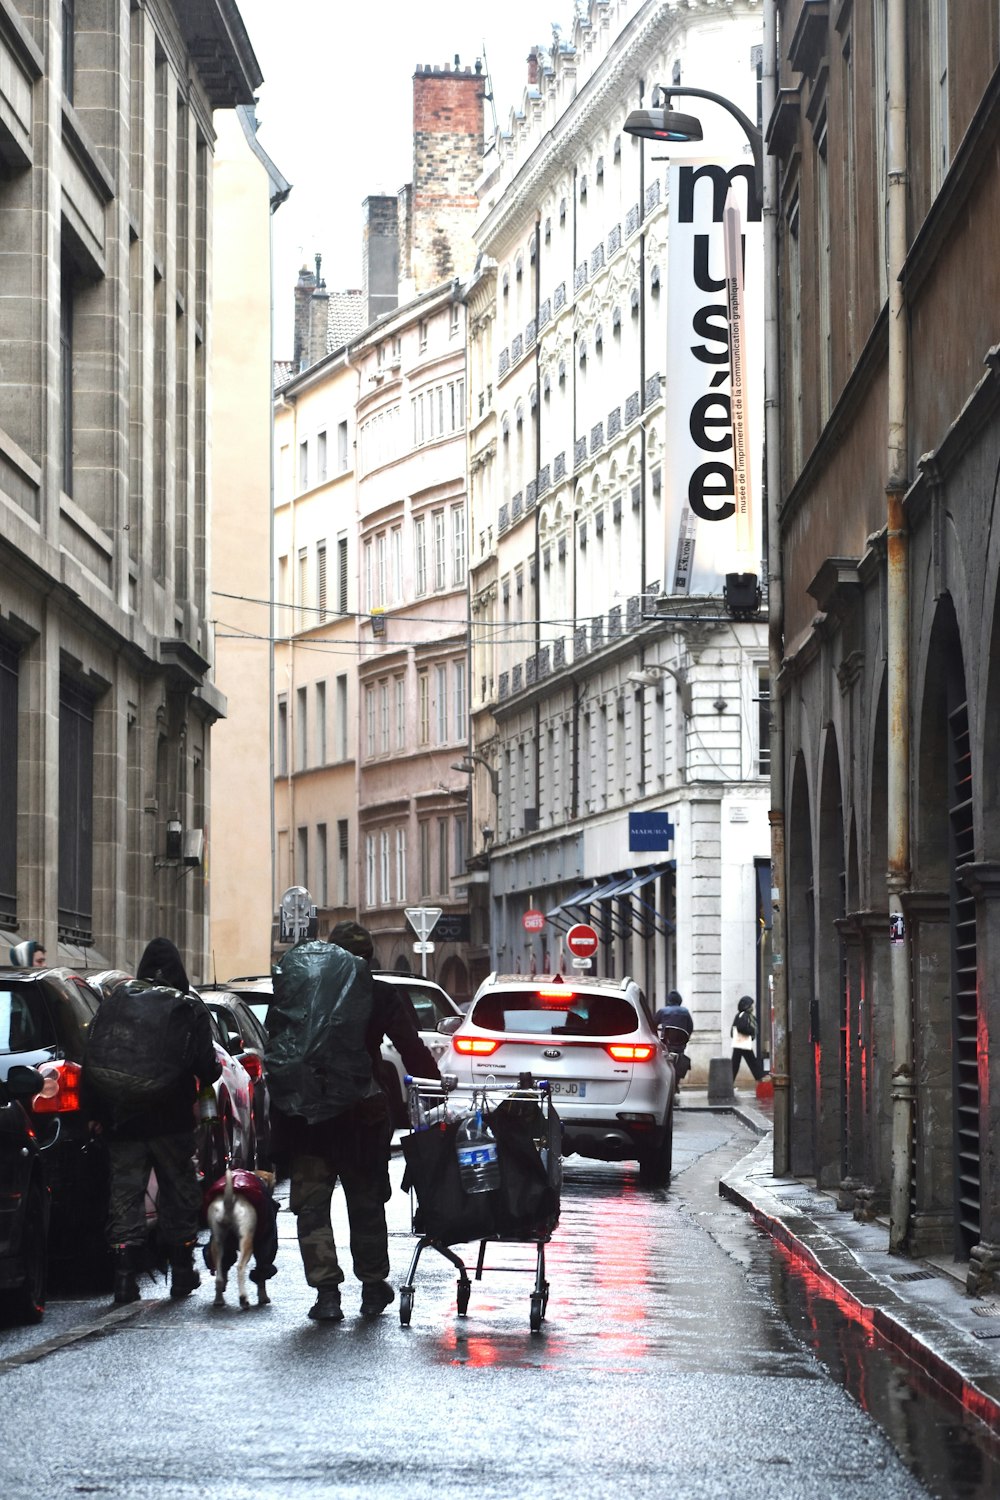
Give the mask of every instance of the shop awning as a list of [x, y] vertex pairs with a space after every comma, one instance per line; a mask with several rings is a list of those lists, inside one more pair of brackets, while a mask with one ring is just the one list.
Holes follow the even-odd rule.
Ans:
[[676, 870], [675, 861], [671, 860], [641, 871], [634, 872], [632, 876], [618, 893], [621, 897], [629, 897], [630, 907], [624, 909], [629, 917], [632, 932], [638, 931], [632, 918], [634, 906], [640, 908], [652, 919], [655, 928], [663, 935], [675, 931], [675, 924], [653, 905], [639, 897], [637, 892], [643, 889], [664, 874]]

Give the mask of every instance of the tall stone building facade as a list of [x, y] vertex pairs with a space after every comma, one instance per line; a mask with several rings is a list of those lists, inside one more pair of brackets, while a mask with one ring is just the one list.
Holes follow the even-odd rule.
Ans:
[[[474, 772], [473, 859], [489, 867], [491, 963], [505, 972], [571, 970], [566, 930], [584, 920], [599, 933], [598, 972], [634, 975], [655, 1002], [678, 987], [696, 1018], [692, 1055], [703, 1077], [710, 1057], [729, 1048], [729, 1022], [740, 994], [757, 994], [765, 1038], [769, 1011], [763, 944], [770, 890], [767, 814], [767, 640], [764, 619], [735, 620], [722, 604], [722, 581], [689, 586], [671, 560], [680, 517], [667, 424], [691, 394], [668, 353], [668, 291], [678, 210], [670, 201], [663, 152], [624, 133], [626, 116], [671, 81], [717, 90], [755, 117], [761, 31], [760, 4], [690, 5], [620, 1], [583, 7], [570, 31], [531, 51], [524, 98], [485, 164], [477, 239], [484, 261], [470, 290], [472, 677]], [[706, 155], [734, 163], [734, 181], [745, 181], [744, 137], [722, 111], [701, 110]], [[699, 530], [694, 554], [711, 549], [711, 525]]]
[[1000, 1264], [1000, 951], [1000, 826], [993, 761], [1000, 696], [998, 489], [1000, 278], [994, 247], [1000, 188], [1000, 19], [988, 0], [935, 5], [884, 0], [835, 7], [788, 0], [777, 5], [777, 92], [766, 135], [775, 163], [781, 343], [781, 552], [786, 592], [781, 693], [786, 791], [788, 1165], [834, 1189], [861, 1214], [889, 1212], [894, 1249], [945, 1254], [967, 1268], [970, 1291], [995, 1284]]
[[176, 939], [195, 977], [204, 971], [208, 893], [203, 838], [209, 819], [210, 730], [225, 705], [214, 684], [209, 572], [212, 292], [211, 252], [213, 111], [250, 103], [261, 75], [237, 10], [232, 3], [20, 4], [10, 1], [0, 15], [0, 344], [0, 925], [11, 943], [29, 935], [45, 942], [51, 960], [130, 967], [150, 936], [161, 931]]

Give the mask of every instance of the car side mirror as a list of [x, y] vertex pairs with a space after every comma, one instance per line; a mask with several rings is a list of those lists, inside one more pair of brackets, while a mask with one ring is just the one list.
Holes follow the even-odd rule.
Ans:
[[15, 1065], [10, 1068], [7, 1079], [7, 1090], [11, 1097], [22, 1102], [28, 1102], [42, 1091], [45, 1083], [44, 1077], [37, 1069], [24, 1065]]
[[447, 1036], [454, 1034], [462, 1023], [464, 1017], [460, 1016], [449, 1016], [438, 1022], [437, 1029], [438, 1033]]

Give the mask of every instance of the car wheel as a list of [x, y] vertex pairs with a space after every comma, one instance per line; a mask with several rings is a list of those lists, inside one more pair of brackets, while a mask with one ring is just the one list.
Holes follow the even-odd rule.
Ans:
[[21, 1285], [6, 1295], [6, 1305], [13, 1319], [23, 1324], [35, 1324], [41, 1321], [45, 1310], [47, 1275], [47, 1243], [44, 1201], [41, 1188], [37, 1185], [30, 1189], [22, 1234], [22, 1256], [24, 1263], [24, 1280]]
[[639, 1155], [639, 1179], [642, 1186], [652, 1188], [666, 1188], [671, 1180], [672, 1162], [673, 1110], [672, 1105], [666, 1119], [663, 1138], [660, 1145]]

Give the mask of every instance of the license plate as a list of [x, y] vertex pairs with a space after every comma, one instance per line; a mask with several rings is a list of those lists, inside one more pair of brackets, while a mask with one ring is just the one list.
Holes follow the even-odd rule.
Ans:
[[550, 1089], [553, 1096], [558, 1094], [574, 1096], [582, 1098], [586, 1096], [587, 1084], [583, 1082], [560, 1080], [550, 1080]]

